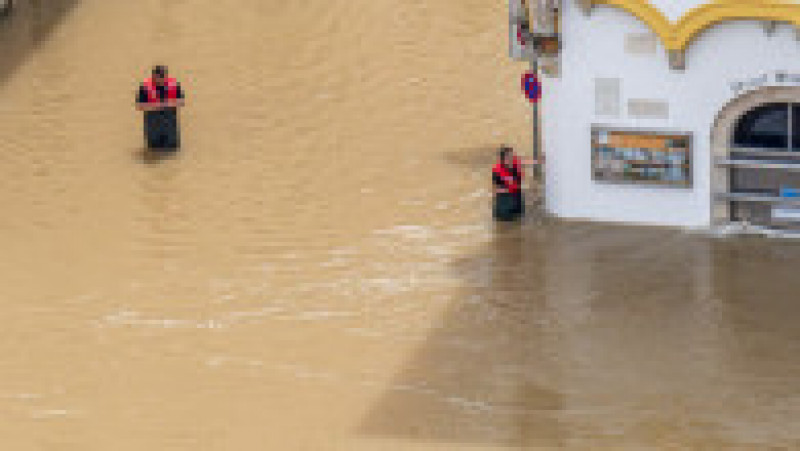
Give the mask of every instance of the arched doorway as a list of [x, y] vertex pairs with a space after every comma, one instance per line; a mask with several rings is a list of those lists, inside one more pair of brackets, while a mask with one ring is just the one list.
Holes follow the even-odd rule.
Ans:
[[800, 232], [800, 198], [787, 198], [796, 190], [800, 190], [800, 87], [768, 87], [742, 95], [729, 103], [719, 112], [711, 134], [711, 151], [712, 225], [718, 227], [734, 223], [742, 223], [770, 229], [792, 229]]

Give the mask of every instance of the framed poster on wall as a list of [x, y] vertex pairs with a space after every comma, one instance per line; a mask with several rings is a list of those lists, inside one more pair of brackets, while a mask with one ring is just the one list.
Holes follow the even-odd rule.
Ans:
[[612, 183], [651, 185], [682, 188], [692, 188], [692, 133], [663, 132], [648, 130], [592, 127], [592, 178], [596, 181]]

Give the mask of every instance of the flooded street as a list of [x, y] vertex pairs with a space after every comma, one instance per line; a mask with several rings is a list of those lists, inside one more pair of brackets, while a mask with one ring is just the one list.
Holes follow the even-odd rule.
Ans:
[[[759, 239], [716, 240], [677, 231], [556, 222], [529, 217], [524, 224], [498, 227], [490, 220], [490, 169], [496, 145], [505, 142], [525, 151], [531, 148], [531, 108], [519, 91], [519, 75], [528, 68], [507, 58], [507, 7], [504, 2], [347, 0], [292, 2], [268, 0], [17, 0], [11, 18], [0, 21], [0, 297], [0, 450], [458, 450], [664, 448], [735, 449], [800, 448], [800, 242]], [[167, 64], [188, 94], [182, 116], [182, 152], [158, 161], [143, 153], [142, 119], [132, 106], [137, 85], [155, 63]]]

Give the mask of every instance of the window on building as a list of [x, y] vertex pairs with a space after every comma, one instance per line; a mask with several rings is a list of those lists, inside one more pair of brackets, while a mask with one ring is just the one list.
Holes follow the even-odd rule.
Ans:
[[[741, 117], [735, 128], [733, 141], [734, 147], [743, 148], [764, 148], [788, 150], [790, 145], [790, 105], [783, 103], [761, 105], [751, 110]], [[792, 125], [799, 124], [800, 115], [797, 115]], [[797, 140], [797, 147], [800, 147], [800, 135]], [[796, 133], [800, 133], [800, 129], [796, 129]]]
[[800, 104], [793, 104], [791, 107], [791, 147], [792, 151], [800, 152]]

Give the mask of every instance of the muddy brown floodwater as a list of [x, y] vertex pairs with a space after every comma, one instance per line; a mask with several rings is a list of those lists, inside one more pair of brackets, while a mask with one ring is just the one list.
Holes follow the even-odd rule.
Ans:
[[[489, 166], [500, 141], [530, 149], [530, 108], [519, 92], [518, 76], [526, 67], [506, 59], [506, 3], [481, 1], [277, 0], [19, 0], [11, 18], [0, 22], [0, 302], [0, 449], [10, 451], [548, 449], [644, 448], [756, 449], [800, 447], [800, 242], [744, 239], [720, 241], [670, 230], [565, 223], [531, 218], [520, 226], [494, 227], [489, 216]], [[168, 63], [189, 94], [183, 114], [183, 150], [173, 158], [151, 159], [142, 153], [141, 117], [131, 109], [135, 87], [153, 63]]]

